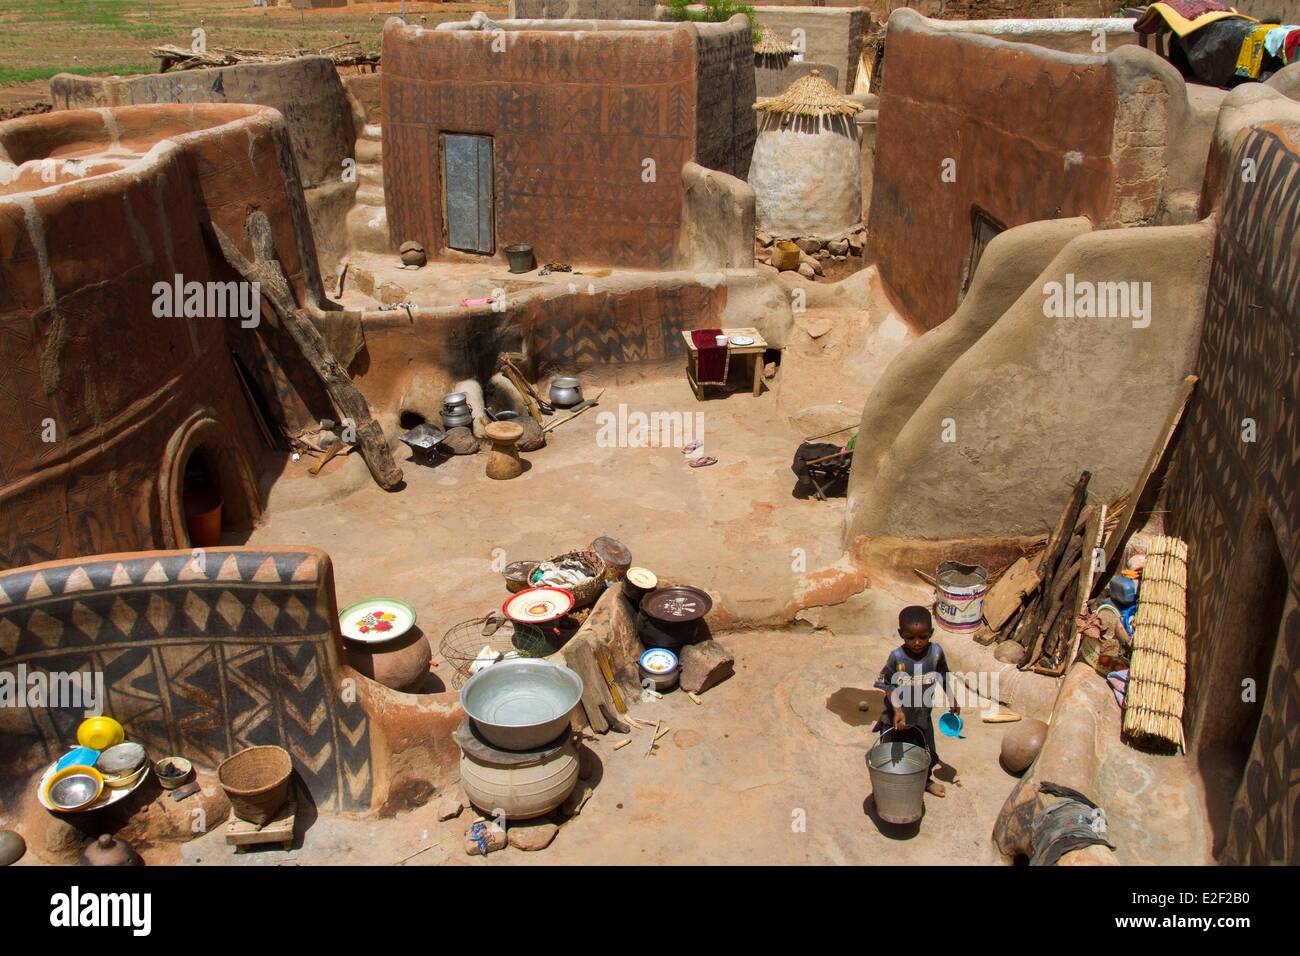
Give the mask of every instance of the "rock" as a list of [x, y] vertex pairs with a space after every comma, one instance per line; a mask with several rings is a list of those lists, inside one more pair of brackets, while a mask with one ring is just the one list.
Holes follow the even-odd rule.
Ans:
[[814, 257], [807, 255], [803, 255], [801, 258], [801, 262], [809, 265], [817, 275], [823, 275], [823, 268], [820, 261]]
[[537, 851], [545, 849], [552, 843], [559, 831], [559, 827], [553, 823], [546, 822], [539, 824], [528, 824], [510, 827], [508, 834], [508, 841], [510, 846], [523, 851]]
[[1004, 768], [1013, 773], [1019, 773], [1028, 769], [1037, 757], [1044, 743], [1048, 729], [1047, 725], [1040, 719], [1026, 718], [1014, 724], [1006, 733], [1001, 743], [1001, 758]]
[[593, 751], [588, 747], [584, 745], [579, 748], [578, 753], [579, 763], [578, 776], [580, 780], [588, 780], [594, 775], [596, 770], [599, 765], [599, 761]]
[[821, 249], [823, 244], [821, 240], [810, 237], [794, 239], [795, 243], [804, 254], [811, 255]]
[[443, 441], [443, 445], [454, 454], [461, 455], [469, 455], [477, 453], [479, 446], [478, 440], [474, 436], [469, 427], [459, 426], [448, 431]]
[[843, 257], [847, 254], [850, 247], [850, 243], [848, 239], [840, 239], [829, 242], [826, 247], [830, 254]]
[[592, 795], [592, 788], [580, 781], [559, 808], [559, 813], [565, 817], [570, 817], [578, 815]]
[[420, 243], [413, 241], [408, 241], [401, 244], [399, 251], [402, 263], [407, 266], [423, 267], [427, 261], [426, 252]]
[[815, 278], [816, 273], [812, 266], [805, 262], [800, 262], [797, 270], [799, 274], [809, 279]]
[[994, 651], [994, 658], [1003, 663], [1019, 666], [1023, 661], [1027, 653], [1025, 648], [1016, 641], [1007, 640], [999, 643]]
[[779, 274], [780, 270], [769, 264], [762, 262], [756, 263], [756, 268], [759, 272], [771, 274]]
[[834, 255], [831, 260], [838, 262], [845, 261], [848, 256], [842, 255]]
[[769, 362], [764, 365], [763, 374], [764, 379], [769, 380], [774, 379], [777, 373], [778, 367], [775, 362]]
[[437, 819], [443, 822], [458, 817], [465, 807], [465, 799], [458, 793], [442, 796], [437, 805]]
[[847, 239], [849, 248], [854, 255], [861, 255], [863, 251], [865, 243], [865, 239], [863, 233], [853, 233]]
[[469, 855], [482, 855], [505, 848], [508, 842], [506, 830], [493, 821], [485, 819], [476, 819], [467, 830], [465, 837], [465, 852]]
[[774, 241], [774, 236], [768, 233], [763, 232], [759, 232], [756, 237], [759, 244], [765, 247], [771, 246]]
[[829, 332], [833, 326], [832, 320], [823, 316], [811, 316], [806, 313], [798, 313], [795, 317], [795, 323], [813, 339], [817, 339]]
[[24, 856], [26, 851], [26, 842], [20, 834], [13, 830], [0, 830], [0, 866], [7, 866], [16, 862]]
[[525, 452], [538, 450], [546, 446], [546, 438], [541, 426], [529, 415], [525, 414], [515, 421], [523, 428], [523, 435], [516, 444], [517, 450]]
[[720, 644], [713, 639], [702, 642], [685, 646], [680, 654], [681, 670], [680, 685], [683, 690], [695, 693], [701, 693], [734, 675], [734, 657]]

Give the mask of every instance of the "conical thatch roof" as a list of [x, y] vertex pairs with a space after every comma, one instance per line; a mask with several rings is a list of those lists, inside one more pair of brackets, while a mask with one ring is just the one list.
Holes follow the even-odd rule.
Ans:
[[851, 116], [861, 111], [863, 106], [839, 93], [817, 70], [812, 70], [809, 74], [795, 81], [784, 91], [776, 96], [759, 100], [752, 108], [765, 113], [782, 113], [797, 116]]
[[790, 54], [794, 52], [793, 46], [773, 33], [769, 28], [763, 28], [759, 41], [754, 46], [754, 53], [762, 55], [777, 55]]

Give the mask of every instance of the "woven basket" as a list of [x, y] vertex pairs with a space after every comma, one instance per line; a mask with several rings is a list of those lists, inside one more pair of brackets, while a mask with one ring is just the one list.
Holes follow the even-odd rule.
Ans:
[[234, 814], [240, 819], [261, 826], [271, 821], [287, 800], [292, 761], [287, 751], [277, 746], [256, 746], [239, 752], [222, 762], [217, 771], [219, 781], [231, 803]]
[[[594, 604], [604, 590], [606, 585], [603, 575], [604, 567], [597, 568], [591, 566], [591, 561], [584, 551], [572, 551], [547, 559], [556, 562], [571, 558], [579, 559], [590, 568], [596, 576], [587, 582], [575, 587], [563, 587], [560, 589], [568, 591], [574, 596], [574, 610]], [[530, 574], [530, 586], [538, 586], [532, 577], [537, 573], [535, 568]]]

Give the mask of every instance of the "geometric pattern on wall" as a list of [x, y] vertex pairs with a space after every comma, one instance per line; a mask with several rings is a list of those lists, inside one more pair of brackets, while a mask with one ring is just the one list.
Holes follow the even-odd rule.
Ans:
[[[720, 294], [697, 283], [685, 283], [675, 288], [645, 288], [623, 293], [598, 292], [594, 295], [575, 295], [529, 301], [518, 318], [531, 337], [533, 355], [541, 367], [584, 367], [596, 364], [661, 361], [682, 355], [686, 348], [679, 332], [686, 329], [712, 327], [721, 311]], [[574, 283], [583, 283], [582, 276], [574, 276]]]
[[[1237, 531], [1247, 524], [1254, 501], [1264, 501], [1287, 572], [1290, 594], [1266, 686], [1261, 688], [1261, 720], [1231, 812], [1224, 860], [1239, 863], [1300, 863], [1300, 613], [1300, 420], [1295, 404], [1300, 397], [1300, 206], [1300, 148], [1280, 130], [1264, 124], [1242, 132], [1229, 161], [1209, 283], [1198, 373], [1200, 380], [1169, 477], [1169, 508], [1173, 531], [1189, 541], [1189, 612], [1188, 713], [1197, 712], [1199, 687], [1212, 659], [1208, 645], [1221, 630], [1232, 583]], [[1241, 441], [1243, 418], [1256, 420], [1256, 442]], [[1241, 176], [1245, 159], [1254, 160], [1255, 178], [1251, 183]]]
[[[23, 663], [29, 672], [102, 672], [106, 697], [104, 708], [155, 758], [181, 754], [207, 770], [246, 746], [274, 744], [285, 748], [318, 807], [335, 810], [366, 810], [371, 804], [371, 759], [368, 715], [359, 701], [344, 701], [340, 693], [332, 575], [319, 552], [282, 550], [209, 549], [199, 563], [190, 552], [162, 551], [109, 560], [76, 560], [0, 573], [0, 669], [12, 672]], [[0, 771], [14, 780], [50, 761], [74, 742], [82, 710], [23, 709], [23, 726], [0, 736]]]

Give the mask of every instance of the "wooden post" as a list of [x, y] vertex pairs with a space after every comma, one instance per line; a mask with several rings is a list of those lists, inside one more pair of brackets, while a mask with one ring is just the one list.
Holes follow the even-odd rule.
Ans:
[[291, 334], [305, 358], [322, 380], [341, 417], [352, 422], [356, 432], [357, 444], [376, 482], [386, 490], [392, 490], [402, 482], [402, 472], [393, 459], [386, 439], [379, 425], [373, 419], [367, 402], [334, 357], [307, 312], [297, 307], [296, 299], [276, 255], [269, 221], [264, 212], [256, 211], [248, 216], [245, 227], [256, 258], [250, 262], [214, 222], [211, 228], [228, 262], [245, 281], [258, 283], [262, 295]]

